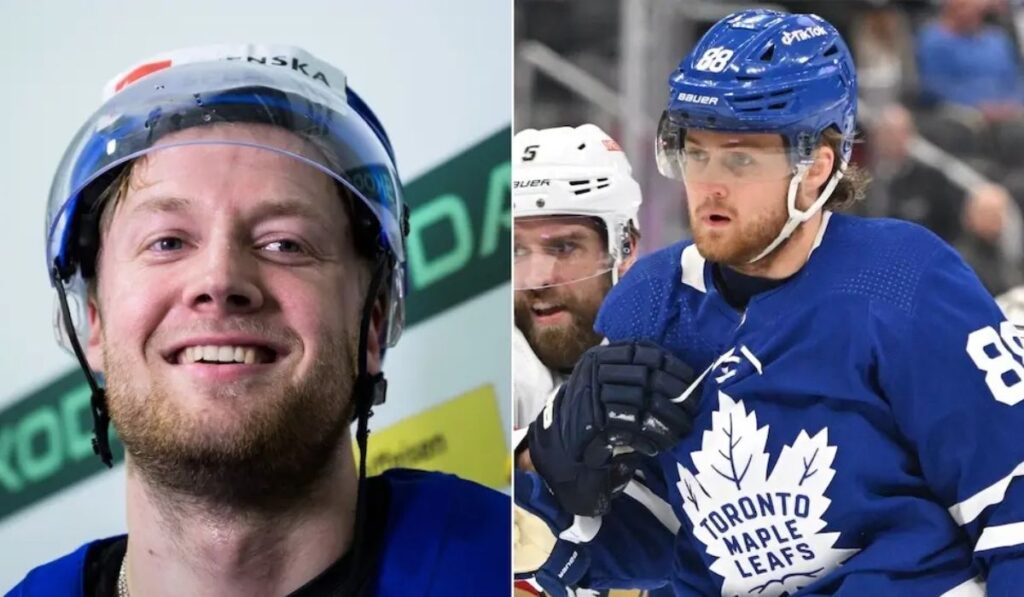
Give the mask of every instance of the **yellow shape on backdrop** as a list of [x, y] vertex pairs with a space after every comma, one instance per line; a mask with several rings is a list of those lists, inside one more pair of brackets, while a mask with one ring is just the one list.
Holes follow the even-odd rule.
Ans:
[[413, 468], [448, 472], [493, 488], [506, 488], [510, 482], [508, 469], [509, 455], [494, 386], [488, 383], [380, 430], [371, 430], [367, 460], [367, 475], [374, 475], [391, 468]]

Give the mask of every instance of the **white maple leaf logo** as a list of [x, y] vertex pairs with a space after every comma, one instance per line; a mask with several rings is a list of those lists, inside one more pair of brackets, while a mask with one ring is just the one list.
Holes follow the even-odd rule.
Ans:
[[828, 444], [828, 429], [824, 428], [812, 438], [803, 430], [793, 443], [784, 447], [770, 475], [766, 448], [769, 426], [758, 428], [756, 413], [747, 411], [742, 400], [734, 401], [725, 393], [719, 392], [719, 407], [712, 415], [712, 427], [703, 433], [701, 450], [691, 454], [696, 474], [680, 464], [678, 488], [683, 499], [684, 510], [694, 527], [694, 534], [706, 547], [707, 553], [716, 558], [710, 569], [723, 578], [722, 594], [775, 596], [796, 591], [833, 570], [858, 550], [833, 548], [840, 534], [836, 532], [821, 533], [826, 525], [824, 515], [831, 502], [824, 494], [836, 472], [831, 467], [837, 448]]

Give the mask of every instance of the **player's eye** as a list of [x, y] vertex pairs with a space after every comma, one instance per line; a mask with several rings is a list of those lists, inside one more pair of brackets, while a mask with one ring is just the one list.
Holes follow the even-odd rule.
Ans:
[[304, 250], [301, 244], [295, 241], [288, 239], [282, 239], [267, 243], [263, 247], [264, 250], [283, 253], [302, 253]]
[[514, 245], [514, 257], [518, 259], [523, 258], [529, 255], [529, 251], [526, 247], [519, 245]]
[[755, 160], [750, 154], [743, 152], [737, 152], [729, 152], [725, 157], [725, 163], [726, 167], [734, 171], [741, 170], [747, 170], [755, 164]]
[[693, 163], [702, 164], [706, 163], [708, 160], [708, 152], [702, 149], [692, 148], [685, 148], [683, 152], [684, 161]]
[[184, 246], [183, 240], [177, 237], [163, 237], [158, 239], [149, 245], [149, 250], [156, 252], [167, 252], [181, 250]]
[[555, 256], [565, 256], [569, 255], [578, 249], [578, 244], [573, 241], [563, 240], [565, 241], [555, 241], [548, 244], [546, 248], [548, 253]]

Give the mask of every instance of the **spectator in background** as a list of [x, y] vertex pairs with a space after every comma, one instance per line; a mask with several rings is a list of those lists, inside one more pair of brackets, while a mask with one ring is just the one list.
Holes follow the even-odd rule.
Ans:
[[1007, 31], [997, 26], [986, 24], [984, 20], [991, 6], [989, 0], [945, 0], [940, 15], [921, 29], [917, 42], [917, 56], [922, 100], [944, 102], [978, 109], [989, 121], [1000, 121], [1018, 117], [1024, 111], [1019, 68], [1015, 47]]
[[984, 184], [973, 190], [964, 207], [963, 218], [963, 231], [955, 246], [966, 261], [974, 270], [986, 288], [994, 295], [1002, 293], [1011, 287], [1022, 283], [1021, 267], [1017, 260], [1007, 255], [1003, 247], [1002, 237], [1007, 228], [1012, 199], [1003, 187], [993, 184]]
[[915, 222], [927, 227], [951, 244], [956, 240], [960, 229], [960, 213], [963, 201], [963, 192], [952, 184], [941, 171], [910, 157], [910, 145], [916, 131], [910, 112], [900, 104], [891, 104], [881, 109], [869, 128], [869, 152], [873, 182], [868, 188], [866, 199], [859, 205], [862, 215], [898, 218]]
[[857, 14], [852, 25], [852, 48], [857, 66], [859, 95], [862, 107], [878, 109], [891, 103], [905, 101], [917, 87], [917, 77], [913, 46], [914, 42], [909, 21], [903, 9], [892, 6], [880, 6], [871, 8]]

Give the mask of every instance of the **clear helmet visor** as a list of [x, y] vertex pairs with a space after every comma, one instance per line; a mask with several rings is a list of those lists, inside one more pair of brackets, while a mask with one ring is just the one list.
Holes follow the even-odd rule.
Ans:
[[712, 183], [737, 185], [788, 180], [796, 171], [793, 152], [782, 144], [781, 136], [776, 135], [702, 130], [688, 133], [686, 129], [674, 123], [668, 114], [663, 114], [659, 125], [656, 147], [656, 159], [660, 172], [665, 176], [689, 183]]
[[608, 239], [604, 224], [598, 218], [576, 215], [552, 215], [516, 218], [514, 222], [514, 255], [513, 274], [515, 290], [536, 290], [578, 283], [609, 274], [616, 265], [607, 248]]
[[[71, 308], [79, 338], [84, 330], [85, 287], [82, 268], [91, 269], [87, 238], [96, 225], [96, 201], [126, 164], [144, 156], [185, 151], [191, 147], [232, 146], [266, 151], [295, 160], [333, 179], [348, 195], [363, 204], [380, 225], [377, 241], [394, 259], [396, 265], [391, 281], [388, 345], [396, 342], [402, 325], [405, 250], [402, 233], [403, 198], [401, 186], [390, 150], [369, 120], [352, 107], [343, 92], [284, 69], [245, 63], [202, 62], [177, 66], [149, 75], [112, 96], [80, 129], [62, 159], [50, 191], [47, 212], [47, 269], [56, 269], [72, 303], [81, 303], [82, 309]], [[252, 174], [225, 162], [223, 176]], [[60, 329], [57, 334], [65, 345], [68, 330]], [[93, 238], [93, 257], [98, 240]], [[351, 227], [338, 233], [351, 234]]]

